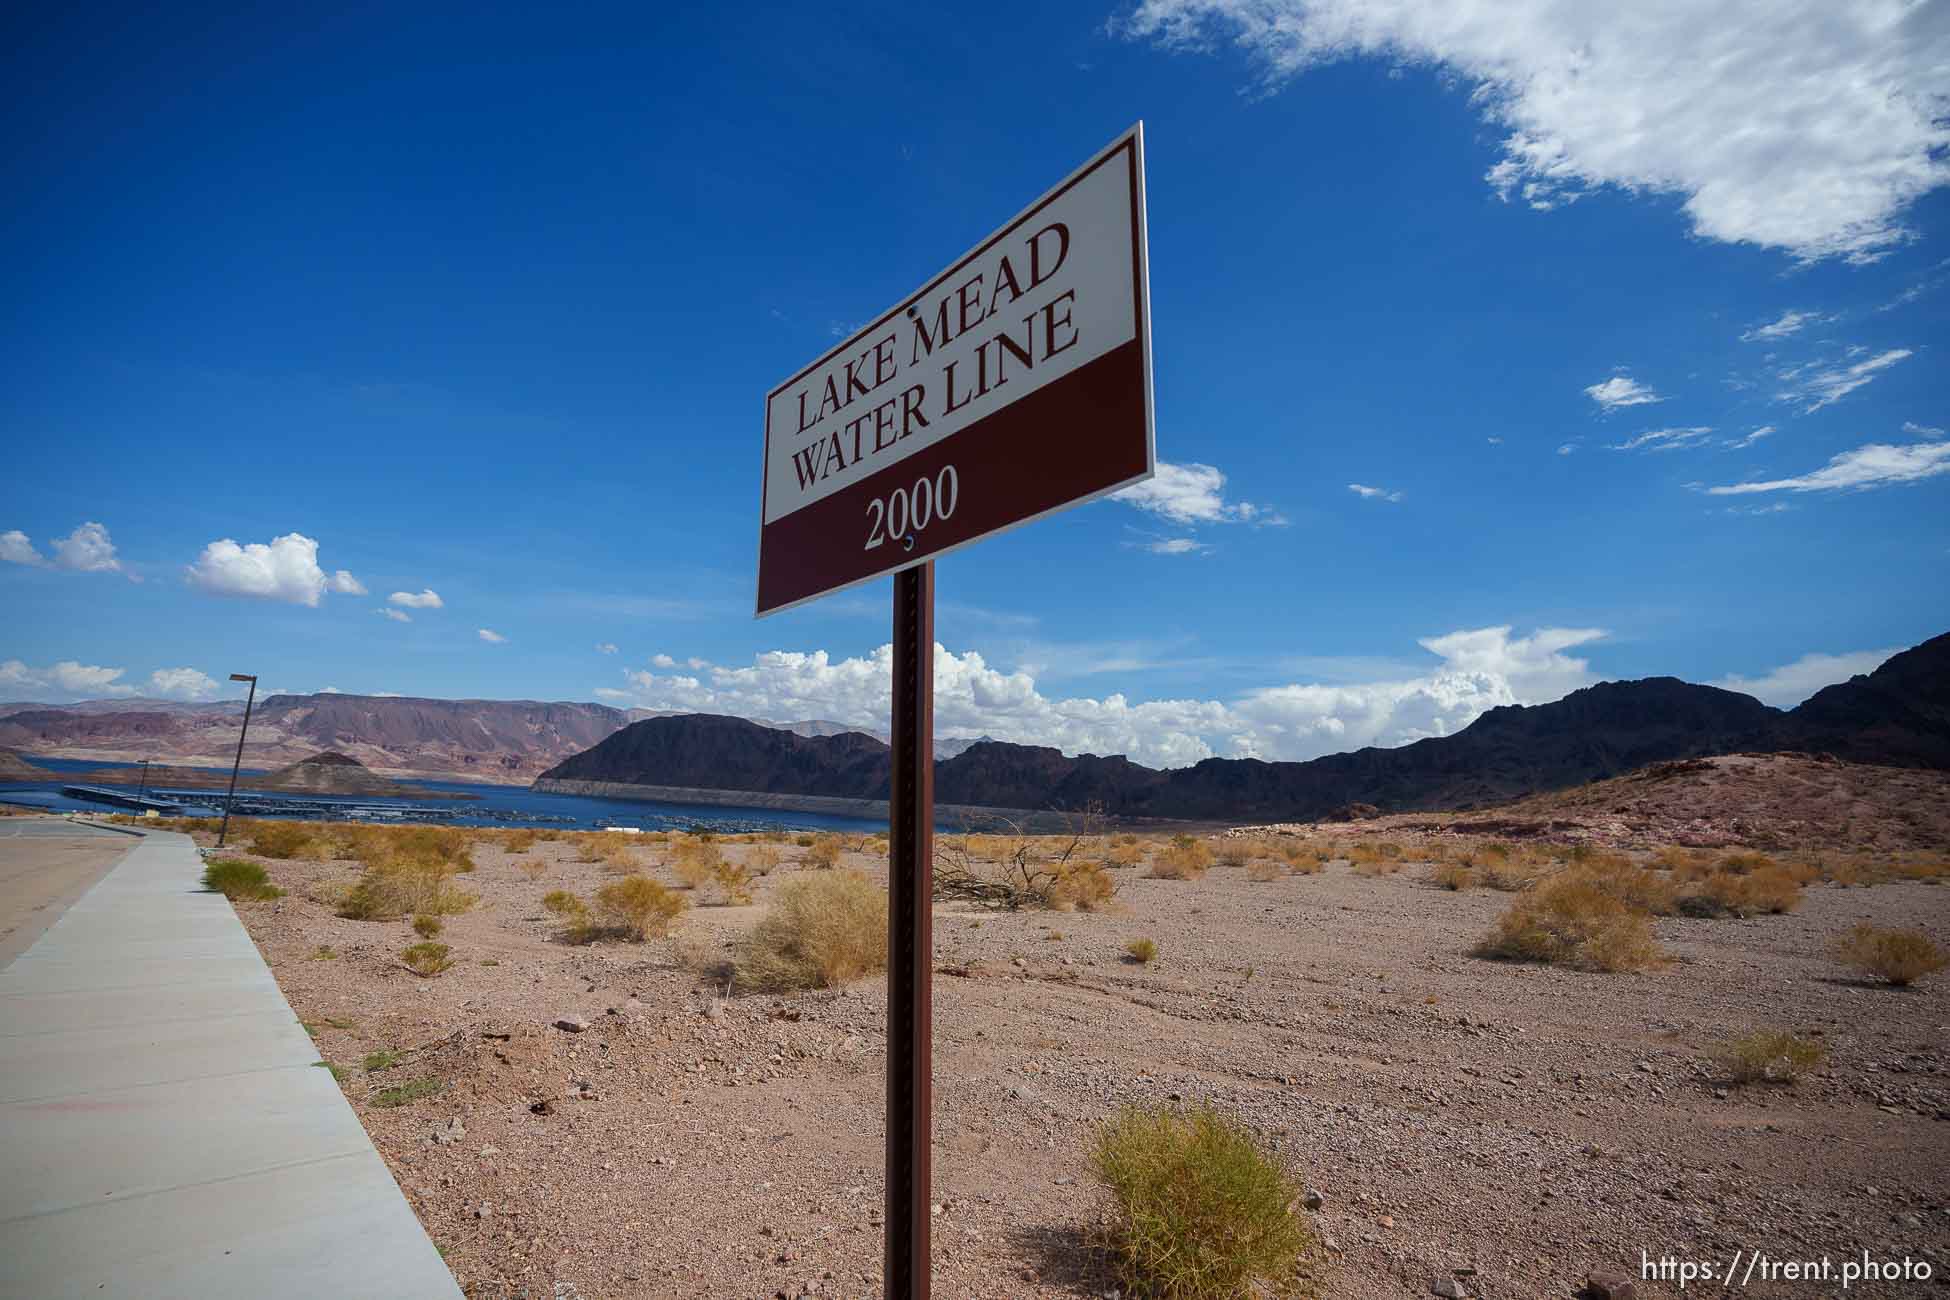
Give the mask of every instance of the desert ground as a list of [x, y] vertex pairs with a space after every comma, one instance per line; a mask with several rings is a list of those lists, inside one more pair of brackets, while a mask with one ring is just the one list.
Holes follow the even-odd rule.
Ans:
[[[952, 899], [936, 905], [934, 1270], [940, 1297], [1103, 1297], [1118, 1285], [1099, 1243], [1109, 1207], [1086, 1159], [1095, 1128], [1125, 1103], [1210, 1104], [1245, 1121], [1320, 1200], [1303, 1214], [1318, 1242], [1295, 1293], [1363, 1300], [1428, 1294], [1442, 1281], [1484, 1297], [1570, 1297], [1592, 1271], [1636, 1274], [1643, 1253], [1696, 1260], [1906, 1257], [1950, 1274], [1950, 973], [1898, 988], [1865, 980], [1832, 956], [1837, 939], [1862, 921], [1950, 936], [1950, 894], [1940, 857], [1838, 861], [1826, 869], [1855, 887], [1813, 879], [1784, 914], [1654, 920], [1662, 958], [1642, 971], [1607, 973], [1486, 959], [1471, 951], [1518, 894], [1435, 885], [1423, 860], [1469, 857], [1466, 839], [1403, 835], [1387, 820], [1306, 829], [1324, 865], [1295, 871], [1281, 853], [1297, 836], [1211, 838], [1221, 859], [1198, 880], [1154, 876], [1168, 842], [1086, 841], [1084, 852], [1117, 857], [1115, 896], [1088, 910], [1005, 910]], [[411, 926], [336, 915], [361, 866], [320, 842], [271, 846], [294, 857], [253, 856], [286, 895], [238, 910], [455, 1275], [471, 1297], [870, 1296], [878, 1293], [884, 980], [777, 996], [726, 988], [718, 961], [790, 880], [823, 870], [803, 843], [718, 842], [729, 862], [782, 857], [742, 906], [706, 882], [663, 939], [572, 944], [540, 899], [559, 888], [587, 895], [633, 869], [678, 888], [671, 841], [599, 851], [566, 834], [511, 853], [506, 832], [482, 833], [456, 882], [476, 900], [443, 922], [453, 966], [424, 978], [402, 964]], [[1820, 1042], [1828, 1058], [1793, 1085], [1731, 1086], [1714, 1054], [1729, 1039], [1777, 1028]], [[885, 882], [884, 848], [854, 839], [837, 863]], [[1753, 1279], [1744, 1295], [1834, 1295], [1834, 1286]], [[1857, 1283], [1848, 1295], [1917, 1295], [1913, 1283]], [[1124, 955], [1139, 936], [1159, 949], [1147, 965]], [[1565, 846], [1521, 850], [1550, 868]], [[1029, 856], [1058, 854], [1065, 841], [1035, 840]], [[1676, 1284], [1652, 1282], [1639, 1295], [1681, 1295]]]

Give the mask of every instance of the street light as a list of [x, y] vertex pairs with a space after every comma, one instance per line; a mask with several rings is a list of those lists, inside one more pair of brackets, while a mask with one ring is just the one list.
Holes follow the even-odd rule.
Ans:
[[240, 734], [221, 827], [217, 847], [222, 848], [225, 842], [242, 754], [253, 702], [257, 679], [255, 675], [232, 673], [229, 679], [234, 682], [249, 682], [246, 710]]

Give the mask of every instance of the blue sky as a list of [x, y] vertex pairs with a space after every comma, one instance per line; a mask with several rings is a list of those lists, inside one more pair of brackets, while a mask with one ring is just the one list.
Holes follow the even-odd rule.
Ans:
[[1492, 703], [1547, 700], [1595, 680], [1665, 674], [1745, 686], [1781, 704], [1950, 627], [1950, 403], [1941, 354], [1950, 302], [1944, 14], [1901, 4], [1655, 4], [1619, 21], [1568, 0], [1417, 6], [1402, 0], [1156, 0], [1142, 7], [989, 5], [980, 23], [903, 6], [589, 7], [570, 14], [429, 7], [285, 18], [139, 9], [8, 19], [0, 406], [0, 699], [207, 694], [232, 670], [287, 690], [574, 699], [871, 723], [884, 715], [888, 584], [867, 586], [759, 623], [751, 620], [764, 392], [929, 276], [1138, 118], [1146, 123], [1159, 480], [1135, 500], [1095, 502], [940, 562], [941, 728], [1182, 763], [1213, 753], [1295, 757], [1455, 730]]

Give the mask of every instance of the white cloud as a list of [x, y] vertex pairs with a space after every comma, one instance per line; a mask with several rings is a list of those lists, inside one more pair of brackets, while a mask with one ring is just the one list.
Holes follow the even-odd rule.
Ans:
[[1142, 543], [1142, 549], [1161, 555], [1180, 555], [1201, 553], [1213, 549], [1208, 545], [1191, 538], [1168, 538]]
[[477, 635], [481, 641], [491, 644], [502, 644], [507, 641], [507, 637], [491, 629], [483, 627], [477, 629]]
[[1886, 312], [1916, 301], [1950, 282], [1950, 258], [1945, 258], [1930, 268], [1924, 279], [1902, 291], [1893, 300], [1878, 307], [1877, 312]]
[[11, 530], [0, 534], [0, 561], [38, 567], [46, 563], [45, 559], [34, 547], [26, 534], [18, 530]]
[[1910, 349], [1891, 349], [1852, 365], [1814, 369], [1804, 367], [1784, 372], [1780, 376], [1789, 384], [1775, 396], [1777, 401], [1806, 403], [1802, 414], [1809, 414], [1833, 404], [1850, 393], [1874, 381], [1880, 372], [1913, 355]]
[[378, 607], [374, 612], [396, 622], [403, 623], [413, 622], [411, 616], [402, 610], [386, 607]]
[[1176, 464], [1160, 461], [1153, 478], [1112, 494], [1111, 499], [1121, 501], [1181, 525], [1242, 522], [1262, 526], [1284, 526], [1288, 521], [1276, 511], [1250, 502], [1226, 502], [1223, 492], [1227, 477], [1214, 466], [1196, 463]]
[[659, 653], [651, 657], [651, 663], [655, 668], [670, 669], [677, 667], [677, 662], [671, 655]]
[[1602, 187], [1679, 196], [1694, 232], [1707, 239], [1783, 250], [1796, 258], [1871, 260], [1909, 237], [1900, 220], [1907, 204], [1945, 181], [1944, 26], [1934, 7], [1909, 0], [1660, 0], [1600, 5], [1570, 0], [1143, 0], [1123, 29], [1170, 47], [1200, 48], [1228, 36], [1257, 58], [1268, 90], [1319, 65], [1360, 56], [1435, 67], [1472, 85], [1471, 104], [1502, 134], [1502, 156], [1485, 177], [1499, 194], [1547, 210]]
[[1917, 437], [1929, 439], [1940, 439], [1946, 437], [1946, 431], [1943, 427], [1924, 426], [1912, 421], [1905, 421], [1902, 427], [1902, 432]]
[[1403, 500], [1404, 494], [1399, 491], [1390, 491], [1383, 488], [1354, 483], [1347, 484], [1348, 490], [1365, 499], [1397, 503]]
[[153, 695], [189, 701], [200, 701], [214, 698], [222, 688], [217, 681], [200, 671], [191, 667], [157, 669], [150, 675], [150, 691]]
[[1504, 441], [1503, 437], [1495, 436], [1488, 436], [1486, 440], [1490, 445], [1501, 445]]
[[[1028, 671], [1005, 672], [990, 666], [979, 652], [936, 648], [936, 725], [941, 734], [986, 734], [1018, 743], [1054, 745], [1069, 753], [1122, 753], [1151, 766], [1182, 766], [1220, 753], [1298, 760], [1369, 745], [1397, 745], [1429, 736], [1452, 734], [1495, 705], [1545, 702], [1595, 680], [1586, 660], [1564, 653], [1604, 635], [1596, 629], [1545, 629], [1527, 637], [1513, 637], [1508, 627], [1492, 627], [1430, 638], [1420, 643], [1436, 660], [1423, 675], [1348, 684], [1291, 683], [1247, 692], [1231, 700], [1170, 699], [1133, 702], [1125, 696], [1055, 698], [1044, 694]], [[870, 655], [834, 661], [826, 652], [763, 652], [747, 667], [710, 667], [691, 673], [625, 670], [626, 690], [598, 688], [600, 697], [648, 708], [722, 713], [761, 718], [823, 717], [872, 730], [886, 727], [892, 648], [885, 645]]]
[[1797, 333], [1810, 324], [1818, 324], [1830, 319], [1816, 312], [1788, 310], [1775, 321], [1749, 329], [1740, 335], [1740, 340], [1746, 342], [1768, 342], [1777, 341]]
[[1560, 456], [1568, 456], [1574, 454], [1578, 449], [1578, 444], [1574, 441], [1561, 444], [1556, 450], [1556, 454]]
[[1741, 438], [1724, 440], [1723, 445], [1730, 449], [1742, 449], [1753, 445], [1763, 439], [1777, 432], [1777, 427], [1770, 425], [1763, 425], [1755, 428], [1748, 434]]
[[428, 587], [417, 594], [403, 591], [394, 591], [388, 598], [389, 602], [395, 605], [413, 608], [429, 608], [436, 609], [443, 608], [444, 604], [441, 597]]
[[120, 572], [121, 565], [116, 555], [116, 549], [105, 526], [96, 522], [85, 522], [77, 527], [69, 536], [55, 540], [52, 544], [54, 566], [78, 572]]
[[1666, 400], [1649, 387], [1625, 375], [1616, 375], [1611, 378], [1587, 387], [1583, 391], [1607, 413], [1623, 408], [1660, 402]]
[[135, 687], [119, 683], [125, 669], [86, 665], [73, 661], [62, 661], [46, 668], [34, 668], [17, 659], [0, 662], [0, 687], [9, 691], [36, 691], [73, 699], [128, 696], [136, 693]]
[[1697, 446], [1704, 442], [1713, 431], [1709, 426], [1667, 428], [1647, 431], [1618, 444], [1608, 444], [1610, 449], [1625, 451], [1644, 449], [1659, 451], [1677, 450]]
[[348, 571], [342, 569], [335, 572], [327, 584], [333, 593], [362, 596], [368, 594], [367, 588]]
[[1799, 492], [1870, 489], [1918, 481], [1950, 472], [1950, 442], [1898, 446], [1872, 443], [1834, 456], [1825, 467], [1800, 476], [1711, 487], [1706, 489], [1711, 495], [1735, 495], [1781, 491]]
[[618, 653], [618, 646], [610, 642], [598, 642], [595, 647], [596, 652], [606, 655], [613, 655]]
[[1846, 681], [1853, 676], [1872, 672], [1902, 648], [1859, 651], [1835, 655], [1812, 653], [1752, 679], [1732, 673], [1712, 684], [1749, 695], [1775, 707], [1792, 708], [1826, 686]]
[[186, 568], [186, 580], [192, 585], [213, 594], [277, 600], [315, 607], [333, 582], [317, 564], [318, 542], [295, 532], [274, 539], [270, 544], [254, 543], [242, 545], [228, 538], [208, 543], [196, 562]]

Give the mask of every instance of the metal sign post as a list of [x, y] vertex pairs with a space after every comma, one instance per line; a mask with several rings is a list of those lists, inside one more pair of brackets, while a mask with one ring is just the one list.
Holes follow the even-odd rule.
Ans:
[[922, 1300], [929, 1295], [931, 1226], [933, 686], [934, 565], [930, 562], [895, 575], [893, 612], [892, 770], [891, 774], [888, 1040], [884, 1273], [887, 1297]]
[[934, 556], [1149, 478], [1155, 473], [1142, 124], [1133, 127], [928, 283], [767, 395], [756, 612], [761, 617], [877, 577], [894, 576], [884, 1295], [890, 1300], [926, 1300], [930, 1293]]

